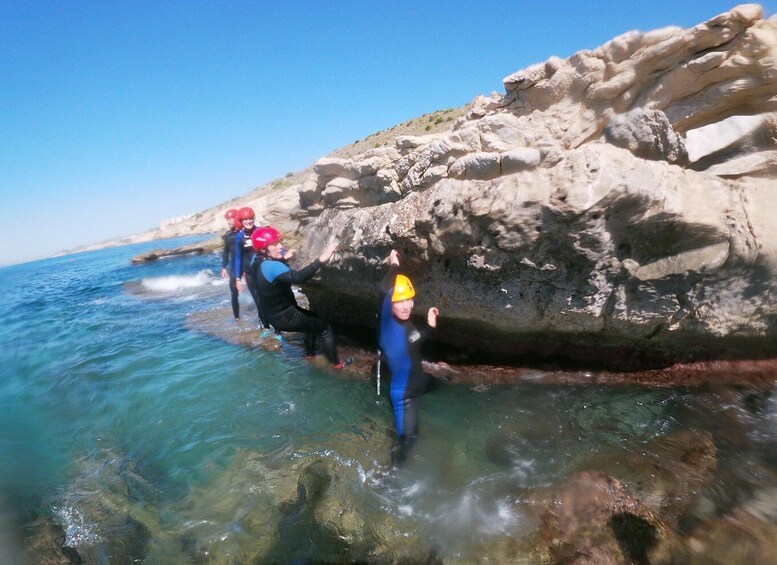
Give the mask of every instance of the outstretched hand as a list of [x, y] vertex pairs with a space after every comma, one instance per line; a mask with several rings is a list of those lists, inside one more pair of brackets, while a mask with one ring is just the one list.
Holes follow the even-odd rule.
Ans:
[[318, 259], [322, 264], [327, 264], [336, 250], [338, 246], [338, 241], [333, 241], [323, 250]]
[[439, 315], [439, 309], [436, 307], [431, 307], [428, 312], [427, 317], [427, 322], [430, 327], [436, 328], [437, 322], [437, 318]]
[[386, 260], [390, 266], [399, 266], [400, 262], [399, 261], [399, 255], [398, 251], [394, 250], [392, 250], [389, 254]]

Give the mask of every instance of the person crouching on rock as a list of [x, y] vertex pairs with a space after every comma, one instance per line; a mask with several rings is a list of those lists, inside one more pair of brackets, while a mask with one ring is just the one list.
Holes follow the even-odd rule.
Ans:
[[390, 370], [391, 378], [389, 395], [393, 410], [397, 442], [392, 451], [392, 459], [395, 464], [403, 463], [418, 435], [418, 420], [420, 396], [436, 386], [436, 379], [423, 371], [421, 360], [421, 345], [437, 325], [438, 308], [432, 306], [427, 312], [427, 325], [418, 329], [410, 320], [414, 302], [415, 291], [409, 277], [397, 273], [399, 269], [399, 256], [397, 250], [392, 250], [388, 257], [389, 270], [380, 285], [381, 303], [379, 326], [379, 348]]
[[310, 264], [299, 270], [291, 270], [286, 261], [294, 251], [284, 251], [281, 243], [282, 237], [281, 233], [273, 227], [265, 226], [255, 229], [250, 238], [257, 253], [252, 264], [252, 269], [261, 303], [268, 321], [277, 331], [288, 331], [305, 333], [305, 355], [309, 358], [315, 356], [316, 339], [320, 338], [325, 355], [334, 368], [340, 369], [344, 366], [339, 360], [336, 345], [336, 337], [329, 323], [316, 314], [298, 306], [292, 290], [292, 284], [301, 284], [311, 279], [322, 266], [328, 263], [338, 244], [333, 243], [326, 247], [319, 257]]
[[222, 254], [222, 261], [221, 278], [229, 278], [229, 287], [231, 295], [231, 303], [234, 319], [239, 322], [240, 312], [239, 300], [235, 274], [235, 239], [238, 232], [243, 228], [237, 217], [238, 210], [234, 209], [229, 209], [224, 216], [228, 226], [228, 229], [222, 237], [224, 242]]

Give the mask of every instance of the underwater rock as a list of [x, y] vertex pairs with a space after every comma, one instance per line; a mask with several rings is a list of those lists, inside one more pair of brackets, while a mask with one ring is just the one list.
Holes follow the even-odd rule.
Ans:
[[[25, 547], [27, 555], [36, 565], [69, 565], [82, 562], [76, 550], [65, 545], [65, 534], [62, 528], [46, 520], [40, 519], [27, 528], [26, 542]], [[23, 563], [21, 559], [16, 562]]]
[[535, 536], [526, 541], [535, 546], [535, 552], [540, 553], [546, 551], [553, 563], [619, 564], [633, 562], [640, 563], [649, 562], [650, 552], [675, 535], [654, 512], [638, 499], [620, 482], [607, 474], [596, 471], [586, 471], [572, 476], [559, 485], [537, 489], [527, 495], [536, 509], [539, 529]]
[[[156, 537], [165, 538], [158, 513], [154, 510], [153, 503], [157, 495], [153, 487], [136, 471], [134, 462], [119, 456], [109, 450], [102, 450], [74, 462], [74, 477], [64, 492], [56, 496], [50, 504], [55, 521], [64, 534], [63, 551], [71, 560], [77, 555], [76, 562], [88, 564], [101, 564], [107, 561], [121, 563], [142, 560], [146, 554], [148, 539]], [[48, 544], [32, 546], [31, 550], [45, 549]]]
[[367, 496], [361, 490], [374, 489], [377, 477], [388, 472], [392, 437], [385, 425], [363, 421], [351, 433], [329, 437], [326, 450], [317, 445], [288, 446], [275, 452], [265, 453], [244, 449], [237, 452], [228, 467], [169, 507], [171, 516], [178, 516], [178, 523], [167, 523], [167, 537], [149, 542], [149, 555], [172, 555], [180, 548], [194, 561], [212, 563], [287, 562], [298, 560], [318, 562], [427, 562], [431, 551], [416, 536], [417, 524], [410, 518], [402, 519], [385, 512], [380, 506], [380, 498]]
[[706, 521], [693, 530], [688, 536], [681, 539], [676, 538], [654, 553], [652, 563], [661, 564], [687, 563], [691, 564], [720, 563], [740, 564], [773, 563], [777, 562], [777, 525], [774, 521], [774, 517], [767, 519], [742, 507], [724, 516]]
[[281, 517], [276, 496], [266, 479], [271, 475], [263, 455], [242, 449], [236, 454], [231, 463], [223, 472], [217, 473], [206, 483], [192, 489], [184, 498], [173, 503], [171, 515], [179, 517], [177, 523], [168, 525], [170, 534], [186, 552], [196, 560], [209, 563], [247, 563], [262, 559], [277, 541]]
[[691, 509], [705, 487], [712, 483], [717, 465], [716, 448], [708, 431], [686, 430], [678, 433], [653, 439], [640, 452], [596, 454], [582, 458], [573, 464], [573, 468], [595, 470], [607, 473], [629, 487], [631, 491], [665, 523], [676, 527], [682, 516]]

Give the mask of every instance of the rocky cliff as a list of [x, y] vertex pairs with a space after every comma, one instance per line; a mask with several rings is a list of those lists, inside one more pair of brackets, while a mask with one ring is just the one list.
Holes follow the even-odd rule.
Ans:
[[505, 93], [480, 98], [446, 130], [427, 135], [396, 137], [392, 146], [370, 148], [355, 156], [321, 158], [299, 186], [298, 232], [303, 259], [314, 257], [330, 236], [340, 237], [342, 252], [306, 291], [314, 309], [341, 325], [374, 326], [374, 283], [381, 277], [381, 261], [393, 247], [402, 253], [404, 269], [416, 284], [418, 312], [435, 303], [443, 312], [437, 338], [459, 352], [517, 362], [533, 356], [631, 366], [686, 360], [777, 355], [777, 306], [773, 291], [777, 249], [777, 223], [771, 217], [777, 206], [774, 111], [777, 107], [777, 18], [764, 19], [760, 5], [742, 5], [690, 29], [669, 28], [624, 34], [595, 49], [534, 65], [504, 78]]

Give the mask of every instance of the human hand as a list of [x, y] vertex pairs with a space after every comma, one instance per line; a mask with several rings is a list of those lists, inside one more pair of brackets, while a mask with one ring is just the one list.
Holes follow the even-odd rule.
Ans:
[[222, 268], [221, 273], [221, 277], [224, 278], [228, 278], [228, 276], [226, 268]]
[[392, 250], [389, 254], [387, 258], [387, 261], [390, 266], [399, 266], [400, 262], [399, 261], [399, 255], [398, 251], [394, 250]]
[[294, 256], [297, 250], [291, 249], [287, 250], [284, 250], [283, 255], [283, 259], [286, 260], [291, 260]]
[[242, 292], [244, 289], [244, 284], [242, 278], [238, 278], [237, 280], [236, 278], [236, 287], [239, 292]]
[[427, 317], [427, 322], [430, 327], [436, 328], [437, 322], [437, 318], [439, 315], [439, 311], [437, 307], [431, 307], [428, 312]]
[[323, 264], [327, 264], [336, 250], [338, 246], [338, 241], [334, 241], [327, 245], [327, 246], [322, 252], [318, 259]]

